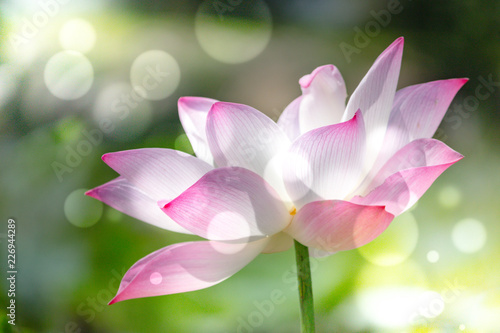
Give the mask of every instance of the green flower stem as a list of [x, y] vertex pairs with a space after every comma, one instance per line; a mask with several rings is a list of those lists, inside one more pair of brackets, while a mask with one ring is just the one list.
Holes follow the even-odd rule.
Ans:
[[315, 333], [314, 310], [312, 288], [312, 284], [308, 248], [295, 240], [295, 248], [297, 267], [297, 272], [300, 304], [301, 320], [301, 333]]

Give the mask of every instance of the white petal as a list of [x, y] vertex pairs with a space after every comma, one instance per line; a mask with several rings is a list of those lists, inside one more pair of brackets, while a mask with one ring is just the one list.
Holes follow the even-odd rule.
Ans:
[[347, 94], [344, 81], [340, 73], [336, 67], [332, 65], [326, 65], [317, 68], [310, 74], [303, 77], [299, 81], [303, 93], [300, 105], [299, 117], [300, 129], [301, 134], [308, 132], [310, 130], [324, 126], [339, 123], [341, 120], [345, 110], [345, 102]]
[[311, 131], [301, 136], [292, 144], [289, 154], [289, 161], [284, 167], [284, 178], [287, 191], [298, 209], [309, 202], [320, 200], [342, 199], [359, 185], [363, 169], [363, 159], [365, 152], [365, 135], [362, 116], [359, 111], [350, 121], [338, 124], [322, 127]]
[[176, 232], [192, 234], [168, 217], [158, 206], [155, 200], [150, 197], [144, 192], [130, 183], [124, 177], [119, 177], [111, 181], [89, 191], [86, 194], [101, 201], [110, 206], [128, 215], [161, 228]]
[[207, 135], [215, 163], [218, 167], [231, 166], [239, 166], [255, 172], [260, 175], [276, 189], [283, 200], [288, 201], [284, 187], [279, 154], [285, 154], [291, 142], [275, 122], [262, 113], [255, 109], [245, 105], [219, 102], [214, 105], [209, 113], [207, 121]]
[[362, 80], [350, 98], [343, 119], [344, 121], [351, 118], [359, 108], [362, 112], [365, 123], [367, 142], [367, 156], [365, 162], [365, 173], [368, 173], [375, 161], [381, 149], [393, 103], [394, 97], [396, 90], [400, 68], [403, 49], [403, 38], [401, 37], [391, 44], [376, 60], [368, 72]]
[[206, 134], [206, 121], [208, 113], [212, 105], [218, 101], [213, 99], [200, 97], [181, 97], [178, 102], [179, 117], [183, 127], [197, 157], [205, 161], [211, 165], [213, 164], [213, 158], [208, 145]]
[[122, 151], [106, 154], [102, 156], [103, 161], [125, 178], [132, 184], [142, 190], [149, 196], [155, 200], [166, 199], [173, 199], [194, 183], [213, 167], [209, 164], [197, 158], [185, 153], [169, 149], [153, 148], [141, 149]]

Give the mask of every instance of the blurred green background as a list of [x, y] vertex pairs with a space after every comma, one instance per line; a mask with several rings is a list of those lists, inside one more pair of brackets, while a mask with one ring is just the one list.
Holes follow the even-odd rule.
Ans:
[[[397, 218], [385, 234], [365, 247], [312, 261], [318, 332], [498, 332], [500, 328], [500, 192], [500, 112], [500, 2], [484, 0], [284, 1], [222, 0], [218, 1], [6, 0], [0, 2], [0, 194], [1, 316], [0, 331], [19, 332], [299, 332], [298, 297], [293, 275], [294, 251], [261, 256], [227, 281], [208, 289], [176, 295], [130, 300], [107, 306], [126, 270], [137, 260], [165, 245], [195, 239], [156, 228], [124, 215], [82, 193], [117, 176], [99, 159], [104, 152], [144, 147], [166, 147], [192, 152], [178, 118], [176, 102], [180, 96], [202, 96], [250, 105], [276, 119], [290, 101], [300, 94], [298, 79], [320, 65], [333, 63], [340, 69], [351, 94], [379, 53], [400, 35], [406, 38], [399, 87], [440, 79], [463, 77], [471, 78], [453, 102], [435, 137], [466, 156], [439, 178], [414, 209]], [[16, 326], [7, 324], [7, 223], [9, 218], [16, 220]], [[147, 74], [154, 77], [155, 89], [134, 91]], [[271, 294], [281, 292], [283, 302], [273, 304]]]

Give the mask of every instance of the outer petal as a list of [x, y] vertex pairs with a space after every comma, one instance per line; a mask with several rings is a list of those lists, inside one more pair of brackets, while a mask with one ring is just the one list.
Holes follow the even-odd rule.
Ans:
[[303, 77], [299, 81], [303, 93], [300, 105], [299, 117], [300, 129], [301, 134], [313, 129], [320, 127], [338, 123], [341, 121], [345, 108], [345, 102], [347, 95], [345, 84], [343, 79], [340, 73], [336, 67], [332, 65], [326, 65], [317, 68], [310, 74]]
[[451, 79], [430, 82], [422, 84], [407, 87], [398, 91], [396, 94], [385, 137], [382, 150], [378, 156], [377, 161], [372, 169], [372, 176], [386, 163], [388, 159], [404, 146], [414, 140], [422, 138], [431, 138], [437, 129], [449, 106], [458, 91], [469, 79]]
[[430, 138], [433, 136], [458, 90], [469, 80], [465, 78], [435, 81], [411, 86], [399, 90], [396, 94], [389, 122], [389, 130], [395, 127], [403, 129], [409, 135], [409, 141], [402, 143], [404, 145], [415, 139], [424, 138]]
[[110, 304], [128, 299], [179, 293], [206, 288], [219, 283], [236, 273], [256, 257], [267, 244], [267, 240], [263, 240], [246, 244], [230, 244], [206, 241], [182, 243], [169, 246], [152, 253], [135, 263], [127, 272], [123, 278], [116, 296], [111, 300]]
[[361, 112], [358, 112], [351, 120], [343, 123], [327, 126], [313, 130], [299, 137], [292, 145], [290, 149], [288, 162], [284, 166], [284, 177], [286, 188], [298, 209], [308, 203], [313, 201], [329, 199], [342, 199], [360, 184], [365, 148], [365, 134]]
[[285, 133], [279, 128], [277, 124], [265, 115], [255, 109], [245, 105], [219, 102], [214, 105], [209, 113], [207, 121], [207, 135], [209, 143], [217, 167], [232, 166], [244, 167], [264, 177], [280, 194], [286, 200], [286, 192], [284, 188], [278, 155], [288, 149], [290, 142]]
[[277, 122], [278, 125], [291, 141], [295, 140], [300, 135], [299, 118], [299, 110], [302, 99], [302, 96], [300, 96], [294, 100], [288, 105], [280, 116]]
[[392, 106], [397, 85], [400, 68], [403, 49], [403, 39], [401, 36], [387, 48], [376, 60], [368, 72], [362, 80], [350, 98], [343, 119], [344, 121], [351, 118], [359, 108], [363, 113], [365, 121], [368, 147], [367, 145], [366, 173], [371, 168], [381, 148], [384, 138]]
[[383, 206], [369, 206], [357, 205], [350, 202], [337, 200], [330, 200], [326, 201], [318, 201], [307, 204], [298, 211], [291, 224], [285, 231], [304, 245], [313, 247], [322, 251], [333, 252], [348, 250], [359, 247], [373, 240], [385, 230], [393, 219], [395, 217], [386, 211]]
[[176, 223], [162, 212], [155, 200], [150, 197], [144, 192], [130, 183], [123, 176], [118, 178], [86, 192], [86, 194], [101, 201], [114, 208], [128, 215], [156, 226], [172, 231], [191, 234], [191, 233]]
[[450, 148], [440, 141], [432, 139], [420, 139], [412, 142], [404, 147], [399, 151], [388, 161], [373, 180], [371, 185], [368, 188], [369, 193], [364, 197], [358, 196], [353, 198], [351, 202], [368, 205], [385, 205], [387, 211], [395, 215], [399, 215], [414, 204], [425, 192], [436, 179], [443, 172], [450, 166], [464, 157]]
[[281, 200], [277, 192], [261, 177], [253, 172], [243, 168], [233, 167], [217, 168], [208, 173], [192, 186], [175, 199], [165, 204], [161, 203], [164, 212], [180, 225], [198, 235], [211, 240], [245, 242], [262, 238], [278, 233], [289, 224], [291, 217], [285, 205]]
[[206, 121], [208, 112], [214, 103], [219, 102], [213, 99], [200, 97], [181, 97], [178, 102], [179, 117], [183, 127], [190, 141], [194, 151], [197, 157], [205, 161], [211, 165], [213, 164], [213, 158], [208, 145], [206, 134]]
[[122, 151], [106, 154], [102, 156], [103, 161], [125, 178], [132, 184], [142, 190], [155, 200], [166, 199], [172, 199], [177, 196], [194, 183], [207, 172], [213, 168], [209, 164], [197, 158], [185, 153], [169, 149], [153, 148], [141, 149]]

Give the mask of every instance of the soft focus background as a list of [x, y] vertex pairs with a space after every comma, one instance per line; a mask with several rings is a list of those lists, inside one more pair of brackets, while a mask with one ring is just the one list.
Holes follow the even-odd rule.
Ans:
[[[85, 191], [117, 176], [99, 157], [106, 152], [143, 147], [166, 147], [192, 152], [178, 118], [176, 102], [180, 96], [195, 95], [251, 105], [275, 119], [292, 99], [300, 94], [298, 79], [318, 66], [332, 63], [340, 69], [351, 94], [378, 54], [400, 35], [406, 38], [399, 87], [440, 79], [460, 77], [471, 78], [454, 100], [436, 136], [466, 157], [443, 174], [413, 209], [398, 218], [380, 238], [363, 248], [312, 261], [318, 332], [498, 332], [500, 328], [500, 190], [500, 111], [500, 2], [491, 0], [270, 1], [258, 0], [159, 1], [73, 0], [4, 0], [0, 2], [0, 176], [1, 332], [299, 332], [299, 322], [293, 251], [261, 256], [230, 279], [209, 289], [182, 294], [125, 301], [107, 307], [125, 271], [140, 258], [168, 244], [194, 239], [142, 223], [83, 195]], [[16, 327], [7, 324], [7, 219], [16, 220]], [[275, 303], [272, 292], [284, 295]]]

